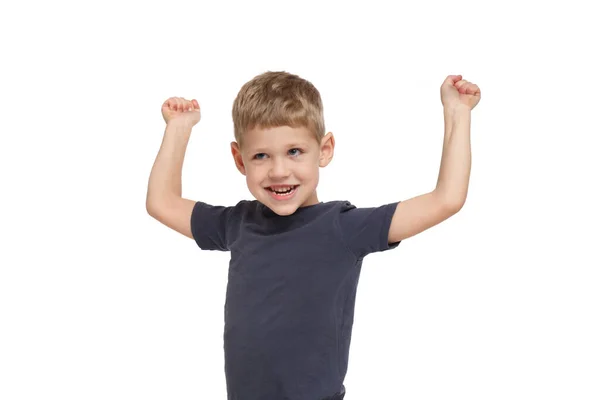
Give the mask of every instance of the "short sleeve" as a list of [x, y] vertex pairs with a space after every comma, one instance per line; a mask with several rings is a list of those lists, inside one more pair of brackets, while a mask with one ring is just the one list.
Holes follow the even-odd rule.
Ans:
[[397, 247], [400, 242], [392, 243], [388, 242], [389, 231], [392, 219], [398, 203], [396, 202], [377, 207], [365, 208], [358, 208], [349, 203], [345, 203], [341, 211], [339, 218], [339, 223], [343, 240], [350, 250], [359, 258], [361, 258], [371, 253], [389, 250]]
[[210, 250], [229, 251], [229, 238], [234, 218], [235, 207], [229, 206], [215, 206], [202, 202], [198, 201], [194, 206], [191, 216], [191, 231], [194, 239], [198, 246], [203, 250]]

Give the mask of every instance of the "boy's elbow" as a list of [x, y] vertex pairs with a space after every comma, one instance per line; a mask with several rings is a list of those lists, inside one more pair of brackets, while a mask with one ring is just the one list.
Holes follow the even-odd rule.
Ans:
[[160, 206], [158, 202], [154, 199], [153, 199], [149, 197], [146, 200], [146, 210], [149, 215], [156, 219], [159, 211], [160, 210]]
[[466, 195], [459, 194], [455, 193], [449, 193], [448, 191], [444, 191], [436, 189], [435, 191], [438, 199], [441, 203], [446, 211], [452, 214], [459, 212], [463, 207], [466, 201]]
[[458, 199], [454, 199], [448, 203], [448, 207], [452, 213], [457, 213], [462, 209], [466, 202], [466, 198], [462, 198]]
[[153, 217], [154, 217], [154, 212], [152, 208], [150, 203], [148, 202], [146, 202], [146, 210], [149, 215]]
[[196, 203], [195, 201], [175, 196], [170, 196], [157, 199], [149, 199], [146, 203], [146, 209], [149, 215], [158, 221], [170, 228], [188, 237], [193, 238], [190, 223], [193, 210]]

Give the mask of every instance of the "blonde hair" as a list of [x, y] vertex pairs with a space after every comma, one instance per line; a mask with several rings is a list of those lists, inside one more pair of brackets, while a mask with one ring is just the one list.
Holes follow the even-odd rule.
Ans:
[[242, 86], [233, 104], [232, 114], [235, 139], [241, 147], [243, 137], [246, 132], [257, 127], [265, 129], [281, 126], [304, 127], [312, 132], [319, 144], [325, 133], [325, 128], [322, 99], [319, 92], [313, 84], [302, 78], [284, 71], [269, 71], [255, 77]]

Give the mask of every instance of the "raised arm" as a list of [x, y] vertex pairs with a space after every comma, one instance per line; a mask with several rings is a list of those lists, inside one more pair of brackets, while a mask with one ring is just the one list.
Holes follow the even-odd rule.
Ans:
[[151, 216], [166, 226], [188, 237], [193, 238], [191, 230], [190, 221], [193, 208], [196, 202], [182, 197], [182, 170], [185, 154], [193, 126], [200, 120], [200, 107], [196, 100], [188, 101], [181, 98], [170, 98], [163, 104], [162, 109], [163, 116], [167, 124], [162, 143], [150, 174], [146, 200], [146, 209]]
[[389, 243], [395, 243], [422, 232], [442, 222], [458, 212], [466, 201], [470, 176], [471, 162], [470, 127], [472, 110], [478, 103], [480, 99], [480, 90], [478, 86], [462, 79], [462, 75], [448, 76], [442, 85], [441, 90], [442, 103], [444, 107], [444, 140], [439, 175], [436, 187], [433, 191], [401, 202], [397, 205], [391, 224], [388, 237]]

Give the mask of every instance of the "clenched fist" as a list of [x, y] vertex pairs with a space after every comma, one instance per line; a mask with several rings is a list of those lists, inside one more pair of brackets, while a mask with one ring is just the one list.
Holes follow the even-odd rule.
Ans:
[[192, 127], [198, 123], [201, 117], [199, 104], [197, 100], [193, 99], [190, 101], [180, 97], [171, 97], [164, 102], [162, 106], [162, 114], [164, 119], [167, 124], [176, 122], [185, 124]]
[[479, 102], [481, 98], [481, 92], [479, 87], [475, 84], [463, 79], [461, 75], [449, 75], [444, 81], [441, 87], [441, 100], [444, 107], [450, 109], [460, 106], [465, 106], [472, 110]]

